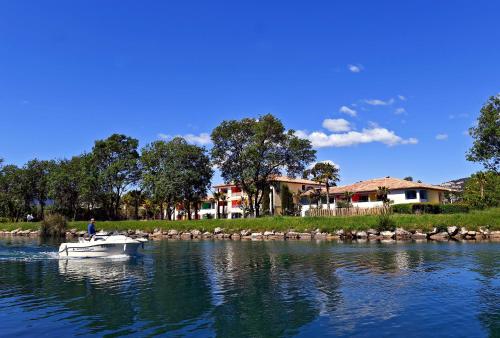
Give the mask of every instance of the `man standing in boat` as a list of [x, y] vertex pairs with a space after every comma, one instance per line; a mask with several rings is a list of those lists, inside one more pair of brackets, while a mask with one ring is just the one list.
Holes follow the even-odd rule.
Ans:
[[96, 233], [95, 224], [95, 220], [93, 217], [90, 221], [90, 223], [88, 225], [88, 235], [91, 237], [95, 235]]

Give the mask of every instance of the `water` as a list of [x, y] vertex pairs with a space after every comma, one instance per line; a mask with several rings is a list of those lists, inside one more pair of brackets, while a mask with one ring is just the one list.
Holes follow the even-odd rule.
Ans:
[[270, 336], [343, 336], [384, 337], [405, 336], [476, 337], [500, 336], [500, 243], [375, 243], [203, 241], [161, 241], [148, 243], [141, 256], [131, 259], [57, 259], [57, 243], [41, 244], [38, 240], [0, 238], [0, 337], [49, 336], [204, 336]]

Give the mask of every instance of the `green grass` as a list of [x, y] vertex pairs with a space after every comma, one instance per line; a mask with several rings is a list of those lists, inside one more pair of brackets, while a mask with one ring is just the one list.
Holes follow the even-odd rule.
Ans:
[[[250, 229], [254, 231], [263, 231], [267, 230], [284, 231], [293, 230], [301, 232], [311, 231], [317, 229], [328, 232], [340, 229], [349, 230], [365, 230], [369, 228], [375, 228], [378, 222], [378, 216], [353, 216], [349, 217], [268, 217], [253, 219], [179, 221], [109, 221], [97, 222], [97, 229], [112, 230], [125, 230], [130, 229], [150, 231], [156, 228], [167, 229], [175, 229], [180, 231], [197, 229], [203, 231], [212, 231], [217, 227], [223, 228], [227, 233], [236, 232], [245, 229]], [[396, 214], [392, 216], [397, 226], [408, 230], [421, 229], [425, 231], [437, 226], [463, 226], [470, 230], [475, 230], [481, 226], [488, 226], [492, 230], [500, 230], [500, 208], [493, 208], [483, 211], [473, 211], [469, 213], [412, 215]], [[20, 222], [18, 223], [0, 223], [0, 230], [28, 229], [39, 230], [39, 223], [32, 223]], [[82, 221], [70, 222], [67, 227], [85, 231], [88, 222]]]

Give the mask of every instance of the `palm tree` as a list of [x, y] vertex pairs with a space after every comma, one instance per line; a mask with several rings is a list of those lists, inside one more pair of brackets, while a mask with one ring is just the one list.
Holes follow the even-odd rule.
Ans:
[[351, 201], [352, 197], [354, 194], [353, 192], [349, 191], [345, 191], [343, 195], [345, 196], [343, 196], [346, 201], [346, 205], [348, 209], [351, 207]]
[[377, 192], [377, 196], [380, 201], [382, 201], [383, 205], [383, 211], [386, 213], [388, 213], [390, 209], [389, 209], [391, 201], [388, 197], [389, 191], [389, 190], [387, 187], [383, 186], [379, 186]]
[[329, 192], [330, 187], [335, 186], [339, 179], [339, 169], [334, 164], [326, 162], [317, 162], [312, 168], [305, 171], [303, 176], [306, 177], [312, 176], [312, 180], [325, 185], [326, 189], [326, 196], [327, 208], [330, 209], [330, 203]]

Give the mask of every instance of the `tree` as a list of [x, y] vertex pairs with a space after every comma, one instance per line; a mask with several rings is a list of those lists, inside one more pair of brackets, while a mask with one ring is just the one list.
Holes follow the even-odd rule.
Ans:
[[27, 188], [30, 189], [33, 199], [37, 202], [40, 207], [40, 213], [38, 218], [43, 220], [45, 206], [48, 199], [49, 189], [49, 176], [51, 169], [54, 165], [54, 161], [41, 161], [37, 159], [32, 159], [25, 165], [24, 169], [27, 181]]
[[54, 164], [51, 170], [48, 181], [48, 196], [53, 200], [55, 209], [60, 213], [74, 220], [77, 218], [77, 212], [80, 206], [83, 186], [85, 179], [83, 167], [83, 158], [80, 156], [74, 156], [71, 160], [63, 159]]
[[28, 181], [24, 170], [14, 165], [6, 165], [0, 169], [0, 210], [4, 216], [16, 222], [23, 218], [26, 213], [30, 212], [30, 208], [33, 197], [32, 192], [28, 186]]
[[315, 152], [312, 148], [310, 141], [297, 137], [293, 130], [286, 131], [281, 121], [269, 114], [262, 116], [258, 119], [246, 118], [239, 120], [224, 121], [212, 131], [211, 138], [213, 142], [212, 157], [214, 164], [220, 168], [223, 179], [227, 182], [231, 182], [242, 187], [249, 199], [250, 211], [254, 216], [258, 217], [264, 189], [268, 186], [273, 177], [281, 175], [285, 172], [290, 176], [295, 176], [303, 171], [305, 166], [315, 160]]
[[224, 193], [220, 191], [214, 191], [213, 194], [214, 199], [216, 203], [216, 208], [217, 208], [216, 212], [217, 218], [218, 220], [220, 217], [220, 203], [221, 201], [226, 199], [226, 197]]
[[486, 170], [498, 172], [500, 167], [500, 95], [490, 97], [487, 103], [482, 107], [476, 126], [469, 129], [469, 133], [474, 140], [473, 145], [466, 155], [467, 161], [480, 162]]
[[470, 177], [465, 184], [463, 196], [464, 201], [476, 208], [495, 207], [500, 206], [500, 174], [493, 171], [487, 172], [478, 172]]
[[139, 219], [139, 208], [144, 201], [144, 196], [141, 191], [141, 190], [136, 189], [128, 191], [125, 195], [124, 195], [122, 199], [126, 209], [128, 210], [129, 207], [133, 208], [133, 213], [132, 218], [136, 220]]
[[346, 207], [349, 209], [352, 205], [352, 198], [354, 194], [353, 192], [349, 191], [345, 191], [343, 195], [344, 201], [345, 199]]
[[326, 189], [326, 196], [327, 208], [330, 209], [330, 200], [329, 195], [330, 187], [335, 186], [339, 179], [339, 168], [333, 164], [326, 162], [317, 162], [312, 168], [305, 171], [303, 175], [305, 179], [312, 175], [312, 180], [325, 185]]
[[409, 181], [413, 181], [413, 177], [412, 176], [408, 176], [404, 178], [404, 180]]
[[138, 140], [121, 134], [114, 134], [104, 140], [97, 140], [92, 150], [92, 157], [98, 172], [98, 181], [103, 189], [101, 200], [110, 217], [114, 219], [118, 218], [118, 212], [122, 195], [130, 185], [137, 181], [139, 172], [138, 167], [138, 163], [139, 155], [137, 151], [138, 144]]
[[143, 148], [141, 157], [142, 169], [141, 186], [150, 194], [152, 198], [160, 207], [162, 213], [164, 202], [167, 206], [168, 219], [172, 209], [177, 203], [181, 202], [186, 210], [189, 219], [191, 219], [191, 207], [194, 207], [196, 215], [198, 208], [198, 204], [201, 199], [206, 197], [213, 171], [210, 165], [210, 160], [204, 148], [189, 144], [182, 137], [177, 137], [168, 142], [162, 141], [157, 141]]

